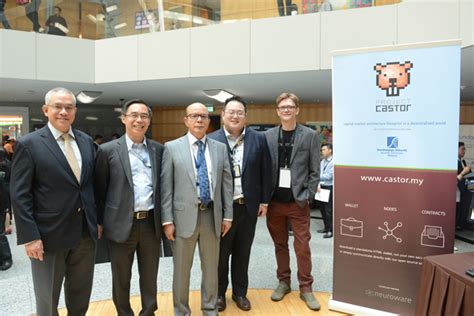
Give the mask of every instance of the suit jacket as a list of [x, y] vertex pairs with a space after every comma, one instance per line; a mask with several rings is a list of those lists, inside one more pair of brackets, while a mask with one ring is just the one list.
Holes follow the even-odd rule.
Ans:
[[[296, 133], [290, 160], [291, 182], [291, 187], [294, 199], [301, 208], [309, 201], [313, 201], [319, 181], [320, 168], [320, 142], [317, 133], [313, 130], [297, 123], [295, 133]], [[275, 189], [279, 173], [278, 156], [279, 137], [280, 125], [266, 131], [265, 134], [270, 151], [272, 163], [272, 188]]]
[[[187, 135], [172, 141], [165, 143], [165, 147], [163, 156], [161, 174], [161, 190], [162, 210], [161, 217], [162, 223], [173, 222], [176, 228], [175, 233], [177, 237], [189, 238], [193, 233], [196, 226], [198, 211], [198, 199], [196, 182], [196, 176], [193, 167], [193, 162], [189, 143]], [[233, 219], [233, 191], [232, 177], [231, 173], [225, 145], [207, 137], [207, 144], [211, 158], [212, 164], [212, 189], [214, 193], [213, 200], [213, 207], [215, 227], [215, 232], [218, 239], [221, 234], [221, 226], [223, 218], [229, 219]]]
[[[464, 177], [460, 180], [457, 180], [457, 185], [460, 192], [464, 194], [465, 193], [469, 190], [468, 189], [466, 182], [466, 180]], [[457, 174], [459, 175], [463, 170], [464, 169], [463, 164], [464, 162], [464, 165], [467, 165], [465, 160], [463, 158], [462, 160], [462, 164], [459, 158], [458, 159]]]
[[89, 231], [93, 239], [97, 240], [97, 215], [94, 198], [93, 177], [95, 151], [90, 137], [83, 132], [73, 129], [76, 141], [82, 157], [81, 182], [78, 182], [64, 154], [47, 125], [41, 129], [29, 134], [17, 141], [15, 153], [12, 165], [11, 184], [10, 182], [12, 204], [16, 219], [18, 244], [23, 244], [38, 239], [42, 240], [45, 251], [54, 251], [74, 248], [78, 243], [82, 234], [82, 220], [84, 211]]
[[[247, 211], [252, 214], [257, 214], [260, 203], [269, 203], [271, 197], [272, 187], [271, 177], [272, 173], [270, 154], [264, 134], [256, 131], [250, 128], [246, 128], [245, 132], [243, 157], [241, 174], [242, 186]], [[208, 135], [209, 138], [214, 139], [225, 144], [228, 149], [228, 156], [230, 166], [231, 164], [230, 148], [224, 129], [222, 128]]]
[[[96, 195], [99, 218], [99, 222], [103, 224], [104, 232], [104, 237], [116, 242], [123, 242], [127, 240], [130, 234], [133, 222], [134, 202], [134, 196], [133, 183], [128, 150], [125, 135], [118, 139], [102, 144], [97, 151], [95, 174]], [[161, 236], [160, 207], [160, 185], [159, 178], [161, 171], [161, 162], [163, 150], [163, 145], [155, 141], [147, 139], [146, 143], [151, 163], [153, 188], [155, 232], [159, 241]]]

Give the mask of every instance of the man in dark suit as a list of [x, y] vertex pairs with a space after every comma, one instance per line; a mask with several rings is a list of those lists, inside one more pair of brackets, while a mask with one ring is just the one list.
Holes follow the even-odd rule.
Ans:
[[44, 114], [48, 119], [48, 125], [39, 130], [29, 134], [18, 140], [12, 165], [11, 184], [11, 197], [16, 220], [18, 245], [24, 244], [27, 255], [31, 258], [32, 274], [36, 299], [37, 315], [58, 315], [57, 306], [63, 281], [65, 298], [68, 315], [85, 315], [88, 307], [92, 286], [96, 241], [98, 236], [97, 217], [94, 198], [93, 175], [95, 150], [91, 138], [84, 133], [71, 128], [77, 109], [74, 94], [63, 88], [55, 88], [46, 93], [45, 104], [42, 108]]
[[101, 145], [98, 150], [96, 161], [95, 178], [99, 216], [99, 222], [103, 224], [104, 237], [108, 239], [110, 253], [113, 283], [113, 299], [118, 315], [135, 315], [130, 305], [130, 289], [131, 271], [135, 253], [137, 254], [140, 283], [142, 310], [139, 315], [153, 315], [157, 307], [157, 277], [159, 260], [161, 232], [160, 199], [160, 183], [161, 161], [163, 146], [157, 142], [146, 138], [145, 134], [150, 124], [152, 116], [151, 108], [143, 101], [138, 99], [134, 99], [125, 103], [122, 109], [122, 122], [125, 126], [126, 133], [120, 138]]
[[206, 133], [210, 120], [207, 107], [200, 103], [194, 103], [187, 107], [184, 121], [189, 132], [181, 138], [165, 143], [161, 173], [162, 219], [163, 230], [167, 238], [172, 241], [174, 272], [173, 270], [173, 291], [174, 313], [179, 316], [190, 315], [191, 311], [189, 305], [189, 289], [190, 273], [193, 261], [195, 248], [198, 242], [202, 274], [201, 299], [201, 307], [203, 314], [208, 316], [217, 315], [216, 305], [218, 288], [218, 279], [219, 243], [220, 237], [227, 234], [232, 224], [233, 213], [232, 208], [232, 177], [225, 145], [207, 137]]
[[465, 176], [470, 173], [471, 173], [471, 169], [463, 158], [466, 150], [464, 142], [458, 142], [458, 156], [457, 179], [457, 185], [459, 193], [459, 198], [456, 204], [456, 229], [461, 230], [467, 228], [467, 224], [469, 215], [471, 201], [472, 197], [472, 193], [468, 189]]
[[266, 215], [271, 192], [271, 161], [264, 134], [245, 127], [247, 107], [245, 101], [237, 96], [227, 99], [222, 114], [224, 127], [209, 135], [209, 139], [214, 139], [226, 145], [234, 182], [233, 199], [233, 224], [228, 234], [221, 239], [219, 261], [219, 289], [217, 303], [217, 307], [220, 312], [226, 309], [226, 302], [225, 295], [229, 282], [228, 278], [229, 270], [229, 258], [232, 254], [231, 267], [232, 289], [232, 298], [240, 309], [247, 311], [251, 309], [251, 304], [246, 296], [248, 288], [248, 270], [251, 248], [255, 233], [257, 217]]
[[277, 262], [277, 276], [279, 284], [272, 294], [271, 299], [275, 301], [281, 301], [285, 295], [291, 291], [291, 275], [288, 242], [288, 222], [292, 226], [294, 237], [294, 245], [298, 268], [298, 277], [300, 292], [300, 297], [311, 310], [320, 310], [320, 305], [312, 293], [313, 278], [311, 273], [312, 269], [311, 254], [309, 243], [311, 237], [310, 228], [310, 211], [308, 202], [313, 200], [319, 183], [320, 143], [316, 132], [297, 123], [297, 116], [299, 112], [299, 99], [294, 93], [282, 93], [276, 100], [277, 112], [282, 124], [265, 132], [272, 160], [272, 185], [274, 189], [267, 216], [267, 225], [274, 243]]

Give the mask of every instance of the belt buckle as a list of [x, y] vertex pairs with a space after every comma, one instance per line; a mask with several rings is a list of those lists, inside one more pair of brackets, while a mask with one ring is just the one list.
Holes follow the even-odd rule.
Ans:
[[136, 217], [136, 219], [140, 220], [142, 219], [146, 219], [148, 217], [148, 213], [146, 212], [137, 212]]

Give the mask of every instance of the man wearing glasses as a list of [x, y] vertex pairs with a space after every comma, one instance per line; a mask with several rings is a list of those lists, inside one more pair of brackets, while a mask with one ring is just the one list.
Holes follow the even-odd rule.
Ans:
[[226, 146], [205, 136], [210, 120], [207, 107], [200, 103], [193, 103], [187, 107], [184, 122], [189, 132], [182, 137], [166, 143], [163, 158], [161, 175], [162, 219], [163, 230], [167, 238], [172, 241], [174, 271], [173, 272], [173, 298], [175, 315], [191, 315], [189, 303], [189, 291], [190, 273], [193, 262], [195, 248], [198, 243], [201, 263], [202, 276], [201, 291], [201, 308], [203, 315], [217, 315], [216, 303], [218, 290], [218, 280], [219, 240], [227, 234], [232, 224], [233, 215], [232, 206], [233, 201], [232, 196], [233, 185]]
[[232, 254], [231, 266], [232, 292], [232, 298], [240, 309], [247, 311], [251, 309], [251, 304], [247, 297], [248, 283], [248, 270], [251, 248], [255, 233], [257, 217], [266, 215], [271, 191], [271, 161], [265, 137], [262, 133], [257, 132], [250, 128], [245, 127], [247, 107], [245, 101], [237, 95], [225, 101], [222, 117], [224, 127], [208, 136], [226, 145], [234, 182], [233, 199], [233, 224], [228, 234], [221, 239], [219, 259], [219, 288], [217, 304], [218, 311], [223, 311], [226, 307], [225, 295], [229, 282], [228, 278], [229, 270], [229, 258]]
[[91, 138], [84, 133], [71, 127], [77, 111], [75, 95], [65, 88], [54, 88], [45, 95], [45, 104], [42, 108], [44, 114], [48, 119], [48, 124], [37, 131], [31, 133], [18, 140], [12, 165], [11, 182], [11, 198], [16, 221], [18, 245], [24, 244], [27, 256], [30, 257], [36, 304], [36, 314], [40, 316], [58, 315], [57, 307], [62, 285], [64, 280], [64, 293], [68, 315], [85, 315], [87, 311], [92, 287], [96, 242], [98, 237], [97, 216], [94, 197], [93, 174], [95, 148]]
[[96, 160], [95, 179], [99, 217], [99, 223], [103, 224], [103, 233], [109, 244], [113, 284], [113, 299], [118, 315], [135, 315], [130, 305], [130, 289], [131, 271], [135, 252], [137, 257], [140, 280], [141, 303], [142, 309], [139, 315], [153, 315], [157, 307], [157, 277], [159, 260], [161, 235], [160, 194], [160, 177], [163, 146], [157, 142], [146, 138], [145, 134], [150, 125], [152, 113], [151, 108], [142, 100], [134, 99], [124, 103], [121, 119], [126, 132], [122, 137], [104, 144], [98, 148]]
[[312, 269], [311, 254], [309, 243], [311, 237], [310, 228], [310, 211], [308, 203], [313, 200], [319, 183], [320, 145], [317, 135], [314, 131], [297, 123], [297, 116], [299, 112], [299, 99], [294, 93], [283, 93], [276, 98], [277, 114], [281, 121], [281, 125], [268, 130], [265, 134], [270, 151], [272, 163], [272, 170], [273, 192], [267, 215], [267, 225], [275, 246], [275, 251], [277, 263], [277, 276], [279, 284], [272, 294], [271, 299], [275, 301], [281, 301], [285, 295], [291, 291], [291, 279], [290, 260], [288, 242], [288, 222], [292, 226], [294, 237], [294, 246], [297, 262], [300, 297], [311, 310], [320, 310], [320, 305], [312, 292], [313, 277], [311, 273]]

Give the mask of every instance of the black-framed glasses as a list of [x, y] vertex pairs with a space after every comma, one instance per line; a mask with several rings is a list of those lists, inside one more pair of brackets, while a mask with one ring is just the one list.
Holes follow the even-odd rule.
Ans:
[[150, 119], [150, 115], [147, 113], [132, 113], [128, 114], [124, 114], [124, 116], [128, 117], [134, 120], [137, 120], [139, 118], [143, 120], [148, 120]]
[[186, 117], [194, 121], [198, 120], [200, 118], [202, 120], [208, 120], [210, 118], [209, 115], [205, 114], [191, 113], [192, 114], [187, 114]]

